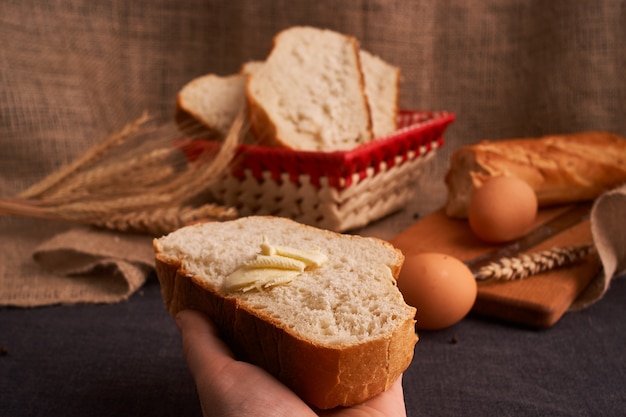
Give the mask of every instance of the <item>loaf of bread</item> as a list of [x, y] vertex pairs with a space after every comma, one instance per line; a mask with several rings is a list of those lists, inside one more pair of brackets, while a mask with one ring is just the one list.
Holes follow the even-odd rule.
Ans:
[[[173, 315], [182, 309], [191, 308], [203, 311], [215, 321], [222, 335], [238, 357], [261, 366], [282, 381], [311, 405], [323, 409], [357, 404], [387, 390], [410, 364], [417, 339], [414, 326], [415, 309], [405, 303], [395, 281], [404, 259], [402, 253], [386, 242], [371, 238], [340, 234], [300, 224], [284, 218], [251, 216], [231, 221], [200, 224], [186, 227], [154, 241], [157, 272], [167, 310]], [[304, 268], [290, 269], [293, 261], [310, 259]], [[279, 263], [267, 261], [268, 257], [277, 256], [282, 259]]]
[[326, 151], [349, 150], [373, 139], [372, 119], [365, 89], [365, 81], [361, 66], [358, 41], [353, 37], [329, 30], [310, 27], [296, 26], [285, 30], [276, 35], [271, 51], [262, 68], [249, 76], [246, 88], [252, 132], [260, 143], [272, 146], [280, 146], [298, 150]]
[[616, 134], [604, 132], [583, 132], [573, 134], [553, 135], [536, 138], [517, 139], [494, 141], [483, 141], [476, 144], [461, 147], [451, 156], [449, 169], [445, 178], [448, 194], [445, 210], [448, 217], [467, 218], [467, 209], [473, 192], [492, 176], [514, 176], [524, 180], [535, 190], [540, 208], [551, 205], [593, 200], [604, 192], [626, 182], [626, 139]]

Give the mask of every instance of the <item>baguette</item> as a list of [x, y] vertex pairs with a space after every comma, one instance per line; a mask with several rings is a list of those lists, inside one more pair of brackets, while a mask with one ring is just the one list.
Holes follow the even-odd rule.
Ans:
[[284, 30], [275, 36], [273, 46], [263, 66], [248, 77], [246, 91], [252, 132], [261, 144], [285, 147], [297, 150], [322, 151], [348, 150], [371, 141], [373, 137], [370, 111], [365, 91], [364, 77], [361, 68], [358, 41], [353, 37], [332, 31], [310, 27], [298, 26]]
[[525, 181], [535, 190], [539, 207], [592, 200], [604, 192], [626, 182], [626, 139], [618, 135], [605, 132], [583, 132], [573, 134], [553, 135], [536, 138], [515, 139], [496, 141], [482, 141], [474, 145], [463, 146], [453, 153], [445, 180], [448, 192], [445, 210], [448, 216], [458, 218], [466, 218], [468, 205], [474, 191], [490, 178], [497, 176], [515, 176]]
[[[190, 308], [202, 310], [214, 320], [224, 338], [239, 358], [261, 366], [288, 386], [310, 404], [321, 409], [358, 404], [388, 389], [410, 364], [417, 339], [414, 326], [415, 309], [405, 303], [395, 281], [404, 259], [401, 252], [382, 240], [341, 234], [300, 224], [285, 218], [252, 216], [225, 222], [215, 222], [188, 226], [154, 241], [157, 273], [166, 307], [173, 317], [182, 309]], [[304, 250], [318, 249], [327, 259], [320, 265], [305, 269], [291, 281], [266, 288], [260, 285], [239, 290], [226, 287], [232, 273], [255, 257], [265, 239], [273, 245]]]

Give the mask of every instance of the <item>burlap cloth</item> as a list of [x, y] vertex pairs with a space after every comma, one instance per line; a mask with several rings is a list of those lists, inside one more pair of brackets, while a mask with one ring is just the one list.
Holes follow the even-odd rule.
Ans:
[[[125, 299], [140, 288], [153, 271], [154, 257], [150, 237], [143, 235], [124, 234], [83, 227], [76, 227], [61, 232], [42, 242], [40, 236], [24, 236], [14, 242], [4, 241], [0, 247], [6, 254], [6, 262], [3, 266], [0, 278], [0, 305], [6, 305], [26, 307], [56, 304], [89, 303], [104, 303], [117, 302]], [[23, 257], [30, 252], [31, 256]]]
[[[626, 64], [624, 4], [610, 0], [530, 2], [526, 0], [469, 2], [464, 0], [432, 1], [375, 0], [296, 2], [285, 0], [202, 0], [156, 1], [27, 0], [0, 2], [0, 196], [14, 196], [146, 111], [162, 120], [172, 120], [176, 92], [192, 78], [210, 72], [226, 75], [237, 71], [247, 60], [264, 59], [275, 32], [298, 23], [326, 27], [356, 36], [364, 47], [401, 67], [403, 74], [400, 107], [410, 109], [447, 110], [455, 113], [458, 119], [447, 132], [445, 146], [422, 175], [420, 196], [407, 210], [404, 223], [412, 221], [413, 209], [424, 215], [442, 205], [446, 196], [443, 181], [450, 153], [463, 144], [481, 140], [602, 129], [626, 136], [626, 78], [622, 75]], [[152, 273], [151, 237], [99, 232], [64, 223], [0, 216], [0, 305], [27, 306], [83, 302], [113, 302], [125, 299], [139, 288]], [[624, 270], [623, 190], [608, 195], [598, 202], [593, 219], [594, 236], [608, 277]], [[606, 290], [610, 279], [599, 279], [584, 296], [596, 301]]]

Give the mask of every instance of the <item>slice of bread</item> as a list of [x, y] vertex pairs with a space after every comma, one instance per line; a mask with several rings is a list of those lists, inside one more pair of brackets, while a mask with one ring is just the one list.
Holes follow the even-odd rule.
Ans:
[[361, 49], [359, 52], [365, 83], [365, 90], [371, 113], [373, 133], [374, 138], [379, 138], [390, 134], [397, 130], [397, 121], [400, 84], [400, 69], [390, 64], [379, 57]]
[[180, 90], [177, 96], [175, 119], [180, 129], [189, 136], [205, 136], [209, 139], [222, 140], [228, 132], [237, 114], [246, 104], [244, 91], [246, 79], [244, 74], [239, 73], [227, 76], [221, 76], [214, 74], [209, 74], [193, 79]]
[[[202, 310], [215, 321], [223, 337], [240, 358], [261, 366], [283, 382], [313, 406], [324, 409], [357, 404], [386, 390], [410, 364], [417, 337], [414, 327], [415, 309], [405, 303], [395, 281], [404, 259], [402, 253], [387, 242], [371, 238], [340, 234], [300, 224], [286, 218], [253, 216], [231, 221], [200, 224], [186, 227], [154, 241], [157, 272], [167, 310], [173, 315], [182, 309], [190, 308]], [[246, 291], [226, 289], [225, 282], [231, 274], [256, 256], [265, 238], [270, 244], [301, 250], [317, 250], [328, 258], [320, 265], [306, 268], [288, 283]]]
[[348, 150], [373, 140], [372, 123], [364, 86], [364, 78], [361, 70], [358, 41], [353, 37], [329, 30], [300, 26], [296, 26], [285, 30], [276, 35], [272, 49], [263, 66], [248, 77], [246, 89], [252, 131], [259, 142], [263, 144], [286, 147], [298, 150], [325, 151]]
[[237, 115], [241, 111], [247, 112], [247, 105], [245, 97], [245, 85], [247, 75], [255, 71], [264, 64], [260, 61], [251, 61], [244, 64], [238, 73], [226, 76], [220, 76], [216, 74], [207, 74], [193, 79], [182, 88], [177, 95], [175, 118], [177, 125], [183, 132], [192, 137], [202, 137], [220, 141], [224, 139]]

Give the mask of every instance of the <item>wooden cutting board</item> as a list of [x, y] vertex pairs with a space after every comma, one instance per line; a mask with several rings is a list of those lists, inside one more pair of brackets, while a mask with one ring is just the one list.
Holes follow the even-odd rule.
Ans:
[[[600, 261], [596, 255], [591, 255], [585, 260], [572, 266], [536, 275], [525, 279], [512, 281], [493, 281], [479, 282], [477, 299], [472, 311], [481, 315], [529, 326], [543, 328], [551, 327], [559, 320], [600, 269]], [[436, 252], [445, 253], [465, 261], [499, 248], [500, 246], [483, 242], [473, 235], [467, 221], [447, 217], [442, 209], [420, 220], [390, 241], [407, 256], [424, 252]], [[587, 220], [550, 238], [527, 252], [532, 252], [551, 248], [555, 246], [566, 246], [592, 242], [589, 220]], [[568, 206], [541, 210], [538, 214], [535, 226], [545, 222], [566, 210]]]

